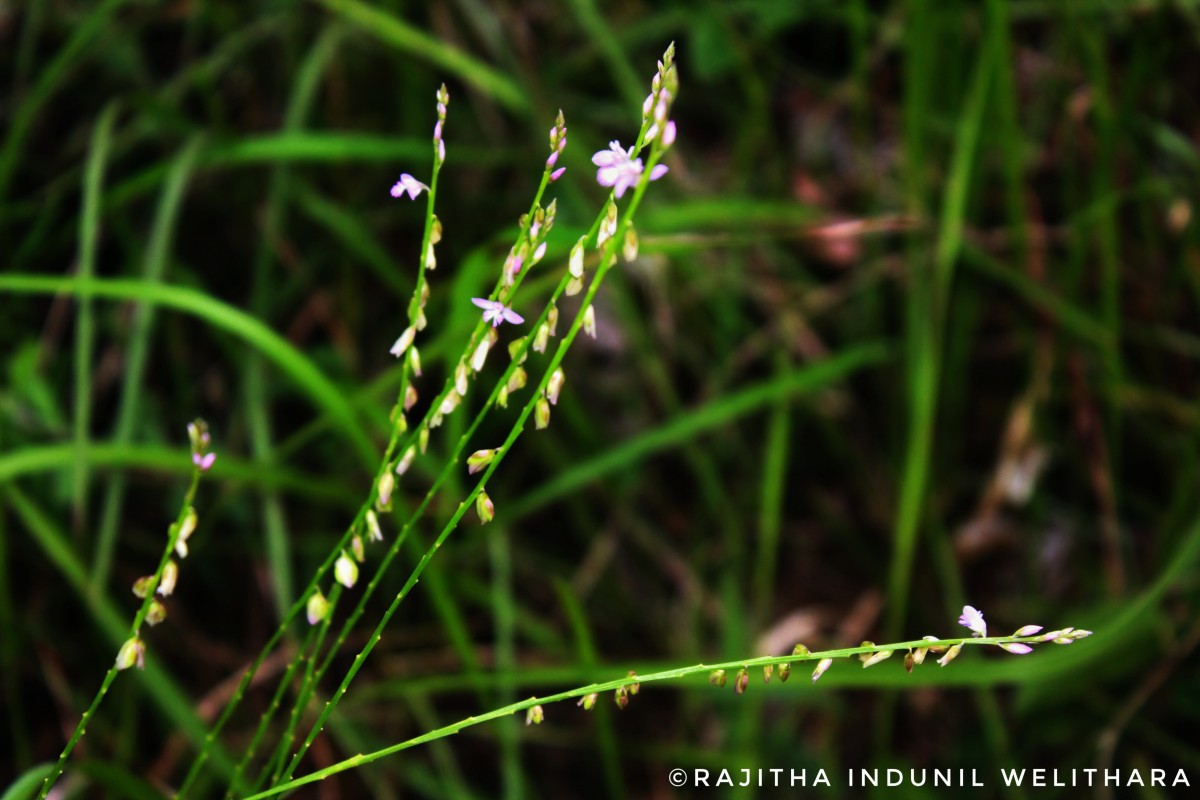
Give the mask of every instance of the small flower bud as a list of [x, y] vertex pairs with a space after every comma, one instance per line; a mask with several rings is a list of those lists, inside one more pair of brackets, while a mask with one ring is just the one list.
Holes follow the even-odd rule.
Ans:
[[739, 670], [739, 671], [735, 680], [734, 689], [736, 694], [740, 695], [744, 694], [748, 687], [749, 683], [749, 675], [747, 669], [743, 668]]
[[532, 347], [535, 352], [544, 353], [548, 344], [549, 332], [549, 327], [546, 323], [542, 323], [537, 329]]
[[631, 225], [626, 232], [622, 252], [624, 258], [626, 262], [631, 262], [637, 258], [638, 250], [638, 238], [634, 228]]
[[[467, 365], [463, 362], [459, 362], [456, 368], [455, 375], [455, 389], [458, 395], [462, 396], [466, 395], [469, 387], [468, 380], [468, 372]], [[443, 408], [444, 414], [449, 412]]]
[[859, 656], [864, 669], [874, 665], [890, 657], [894, 651], [888, 650], [878, 651], [872, 654], [863, 654]]
[[557, 305], [551, 305], [547, 315], [546, 324], [548, 328], [549, 336], [556, 336], [557, 324], [559, 317], [559, 313]]
[[1033, 648], [1023, 643], [998, 643], [998, 646], [1010, 653], [1020, 655], [1031, 653]]
[[418, 399], [418, 393], [413, 385], [409, 384], [405, 389], [404, 404], [404, 410], [409, 411], [414, 406]]
[[409, 364], [413, 374], [419, 377], [422, 375], [420, 358], [418, 349], [414, 346], [407, 351]]
[[497, 403], [500, 408], [508, 408], [508, 397], [509, 391], [506, 385], [500, 389], [497, 395]]
[[468, 474], [475, 474], [487, 467], [493, 460], [495, 456], [500, 450], [499, 448], [477, 450], [467, 458], [468, 470]]
[[[941, 653], [948, 649], [944, 646], [932, 645], [926, 648], [929, 652], [937, 653]], [[922, 637], [922, 641], [935, 642], [939, 641], [938, 637], [934, 636], [927, 636]]]
[[1012, 634], [1015, 637], [1026, 637], [1035, 635], [1043, 630], [1042, 626], [1036, 625], [1027, 625], [1020, 628]]
[[582, 278], [584, 271], [584, 243], [587, 236], [582, 236], [572, 248], [569, 259], [568, 268], [569, 274], [576, 278]]
[[546, 242], [542, 242], [534, 251], [531, 261], [531, 266], [539, 262], [544, 257], [547, 247]]
[[481, 523], [486, 524], [490, 522], [494, 519], [494, 505], [486, 491], [481, 490], [476, 497], [475, 504], [476, 511]]
[[155, 586], [155, 576], [149, 575], [138, 578], [134, 583], [132, 589], [133, 593], [140, 599], [145, 599], [153, 590]]
[[393, 471], [385, 469], [376, 484], [376, 508], [382, 511], [390, 509], [392, 496], [395, 485], [395, 477]]
[[367, 526], [369, 540], [375, 542], [384, 540], [378, 518], [374, 510], [369, 509], [365, 515]]
[[958, 656], [962, 649], [963, 645], [961, 644], [956, 644], [948, 649], [946, 653], [937, 662], [940, 666], [944, 667]]
[[519, 364], [523, 364], [527, 356], [527, 351], [522, 351], [527, 337], [520, 337], [510, 342], [508, 346], [508, 351], [510, 359], [515, 361]]
[[763, 683], [769, 683], [774, 673], [774, 665], [768, 664], [763, 666]]
[[161, 580], [156, 590], [158, 594], [164, 597], [170, 596], [174, 591], [178, 577], [178, 566], [174, 560], [168, 560], [166, 566], [164, 567]]
[[[628, 685], [627, 688], [628, 693], [632, 696], [636, 696], [640, 690], [640, 683], [635, 682]], [[629, 670], [626, 676], [631, 678], [636, 677], [636, 672], [633, 670]]]
[[456, 391], [447, 394], [439, 407], [439, 412], [444, 415], [451, 414], [458, 406], [462, 396]]
[[414, 447], [410, 446], [397, 463], [394, 471], [396, 475], [404, 475], [410, 467], [416, 455], [416, 451]]
[[620, 710], [624, 710], [628, 705], [628, 694], [626, 688], [622, 686], [616, 689], [614, 695], [614, 701]]
[[726, 685], [727, 679], [727, 672], [723, 669], [716, 669], [711, 672], [709, 676], [709, 683], [715, 687], [722, 688]]
[[361, 536], [356, 534], [351, 539], [351, 550], [355, 560], [359, 563], [363, 563], [365, 560], [365, 555], [363, 542]]
[[473, 354], [471, 361], [471, 367], [473, 371], [478, 372], [483, 368], [490, 350], [491, 342], [486, 338], [479, 342]]
[[583, 321], [583, 331], [589, 336], [594, 339], [596, 338], [596, 323], [594, 307], [590, 303], [584, 312]]
[[200, 472], [205, 473], [209, 471], [215, 462], [216, 458], [216, 453], [210, 452], [206, 454], [193, 453], [192, 458], [193, 464]]
[[198, 516], [194, 508], [189, 506], [186, 511], [178, 532], [174, 549], [181, 560], [187, 557], [188, 551], [187, 541], [196, 528], [198, 523]]
[[778, 672], [781, 683], [786, 683], [790, 677], [791, 667], [790, 663], [784, 663], [779, 665]]
[[540, 705], [535, 705], [527, 709], [525, 724], [528, 725], [533, 724], [537, 725], [542, 723], [544, 719], [544, 708]]
[[358, 568], [355, 562], [343, 551], [339, 557], [335, 564], [335, 579], [346, 588], [352, 588], [358, 580]]
[[151, 601], [145, 620], [150, 626], [155, 626], [162, 622], [166, 618], [167, 614], [166, 610], [162, 603], [156, 599]]
[[429, 430], [427, 427], [423, 427], [418, 434], [418, 446], [421, 453], [425, 454], [427, 450], [429, 438]]
[[598, 695], [595, 693], [591, 693], [581, 697], [576, 705], [581, 707], [586, 711], [591, 711], [594, 707], [598, 699]]
[[565, 375], [561, 367], [555, 370], [551, 375], [547, 384], [546, 394], [547, 398], [552, 405], [556, 405], [561, 390], [565, 381]]
[[669, 120], [664, 127], [661, 138], [661, 144], [664, 149], [671, 147], [675, 140], [676, 136], [676, 124], [674, 120]]
[[416, 330], [415, 326], [410, 325], [400, 336], [394, 343], [389, 352], [394, 356], [398, 358], [402, 356], [412, 344], [415, 338]]
[[797, 656], [809, 655], [810, 651], [805, 645], [797, 643], [793, 648], [792, 655]]
[[315, 589], [308, 599], [306, 607], [307, 618], [310, 625], [315, 625], [325, 619], [329, 610], [329, 603], [323, 594], [319, 589]]
[[555, 182], [560, 179], [566, 170], [566, 166], [560, 167], [552, 172], [549, 177], [550, 182]]
[[829, 668], [833, 662], [833, 658], [825, 658], [818, 663], [812, 674], [812, 682], [815, 683]]
[[144, 669], [144, 663], [145, 645], [139, 638], [134, 637], [127, 640], [120, 649], [115, 661], [116, 670], [124, 670], [136, 665], [140, 669]]
[[[928, 648], [918, 648], [910, 653], [911, 659], [913, 665], [922, 665], [929, 650]], [[911, 667], [909, 667], [909, 671], [911, 672]]]
[[583, 282], [582, 278], [570, 277], [564, 289], [564, 294], [567, 296], [573, 296], [578, 294], [583, 289]]
[[1093, 631], [1082, 629], [1075, 629], [1070, 634], [1070, 638], [1076, 640], [1092, 636], [1093, 635]]
[[538, 399], [535, 409], [535, 429], [540, 430], [544, 429], [548, 426], [550, 419], [550, 405], [544, 396]]
[[[433, 218], [430, 234], [430, 241], [432, 245], [441, 242], [443, 229], [440, 219], [435, 215]], [[423, 292], [424, 297], [428, 297], [427, 290], [427, 284], [425, 285], [426, 291]]]

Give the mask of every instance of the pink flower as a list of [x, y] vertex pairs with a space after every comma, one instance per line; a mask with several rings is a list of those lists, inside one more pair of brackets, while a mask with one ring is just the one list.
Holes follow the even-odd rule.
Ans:
[[958, 621], [962, 625], [973, 631], [974, 635], [981, 637], [986, 637], [987, 633], [987, 629], [982, 612], [968, 605], [963, 607], [963, 612]]
[[[641, 158], [633, 159], [633, 147], [626, 151], [622, 149], [619, 142], [614, 140], [610, 144], [609, 149], [597, 152], [591, 160], [598, 167], [597, 180], [601, 186], [613, 187], [616, 198], [622, 197], [625, 191], [639, 180], [644, 168]], [[649, 180], [657, 180], [669, 170], [665, 165], [657, 165], [651, 171]]]
[[502, 303], [482, 298], [472, 298], [472, 302], [478, 307], [483, 309], [483, 321], [492, 323], [493, 327], [498, 327], [503, 320], [513, 324], [523, 323], [524, 319]]
[[205, 455], [195, 451], [192, 455], [192, 459], [194, 466], [198, 468], [201, 472], [206, 472], [214, 465], [216, 458], [216, 453], [210, 452]]
[[998, 646], [1006, 651], [1014, 654], [1023, 655], [1032, 652], [1032, 648], [1027, 645], [1020, 643], [999, 643]]
[[411, 200], [415, 200], [422, 190], [428, 191], [428, 187], [407, 173], [403, 173], [397, 183], [392, 186], [390, 191], [391, 197], [398, 198], [403, 194], [407, 193]]

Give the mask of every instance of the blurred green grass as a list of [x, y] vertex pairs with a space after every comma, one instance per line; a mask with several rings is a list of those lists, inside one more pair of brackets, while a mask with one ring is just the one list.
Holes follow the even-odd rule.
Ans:
[[[420, 214], [384, 193], [399, 171], [425, 172], [435, 87], [445, 79], [452, 95], [438, 214], [445, 226], [423, 348], [430, 386], [444, 375], [475, 312], [466, 301], [500, 268], [506, 238], [534, 188], [553, 114], [562, 107], [571, 133], [548, 269], [556, 269], [603, 197], [587, 158], [611, 139], [631, 136], [656, 57], [674, 39], [680, 63], [679, 140], [640, 217], [641, 256], [607, 284], [598, 307], [601, 336], [567, 358], [567, 385], [549, 430], [528, 435], [489, 488], [499, 513], [487, 531], [469, 524], [447, 543], [328, 732], [327, 759], [377, 748], [537, 691], [671, 665], [753, 656], [800, 638], [812, 648], [949, 631], [964, 601], [983, 608], [994, 627], [1081, 625], [1098, 635], [1065, 651], [957, 662], [945, 670], [836, 666], [817, 687], [770, 684], [737, 698], [698, 682], [643, 691], [625, 712], [550, 707], [542, 728], [496, 723], [336, 779], [345, 792], [439, 797], [646, 796], [662, 792], [668, 767], [1181, 766], [1200, 777], [1200, 754], [1187, 736], [1197, 723], [1197, 398], [1200, 278], [1194, 210], [1200, 130], [1194, 2], [775, 2], [491, 4], [121, 2], [69, 7], [37, 1], [0, 10], [0, 289], [4, 380], [0, 395], [0, 706], [0, 775], [19, 775], [55, 755], [112, 656], [130, 582], [147, 568], [182, 490], [184, 424], [198, 414], [212, 422], [222, 459], [200, 500], [201, 529], [144, 677], [119, 681], [88, 735], [80, 769], [110, 796], [146, 796], [145, 782], [177, 782], [222, 682], [240, 674], [365, 493], [399, 372], [389, 354], [415, 274]], [[224, 741], [235, 754], [269, 697], [255, 695]], [[433, 518], [446, 518], [465, 488], [452, 484]]]

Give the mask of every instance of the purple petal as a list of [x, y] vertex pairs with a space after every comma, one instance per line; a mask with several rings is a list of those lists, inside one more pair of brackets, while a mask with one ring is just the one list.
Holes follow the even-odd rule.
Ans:
[[553, 182], [557, 181], [566, 171], [566, 167], [560, 167], [550, 174], [550, 181]]
[[665, 165], [659, 164], [652, 168], [650, 175], [650, 180], [657, 180], [667, 173], [670, 169]]
[[509, 308], [503, 308], [501, 312], [503, 316], [504, 320], [512, 324], [519, 324], [524, 322], [524, 318]]
[[1032, 636], [1042, 631], [1042, 626], [1036, 625], [1026, 625], [1016, 631], [1013, 635], [1017, 637], [1021, 637]]
[[472, 299], [472, 303], [478, 307], [483, 309], [486, 311], [494, 310], [498, 306], [502, 306], [499, 302], [477, 297]]
[[1020, 643], [1001, 643], [997, 645], [1011, 654], [1023, 655], [1032, 652], [1032, 648], [1027, 645]]
[[615, 153], [610, 150], [598, 151], [593, 155], [592, 160], [593, 164], [602, 167], [606, 167], [613, 166], [621, 160]]

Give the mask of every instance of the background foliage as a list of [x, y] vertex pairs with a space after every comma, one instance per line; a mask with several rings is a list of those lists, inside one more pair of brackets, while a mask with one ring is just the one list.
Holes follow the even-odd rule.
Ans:
[[[1093, 628], [1092, 640], [1022, 658], [974, 651], [947, 669], [837, 664], [819, 683], [754, 684], [742, 698], [697, 680], [643, 690], [626, 711], [549, 706], [545, 725], [491, 724], [324, 782], [328, 796], [532, 797], [665, 796], [667, 768], [1036, 767], [1183, 768], [1200, 778], [1197, 602], [1200, 264], [1192, 205], [1198, 189], [1197, 10], [1192, 2], [617, 2], [132, 2], [31, 2], [0, 8], [0, 350], [4, 355], [0, 416], [0, 776], [15, 776], [56, 755], [113, 656], [135, 604], [127, 587], [155, 561], [190, 468], [183, 426], [196, 415], [210, 420], [221, 460], [198, 496], [201, 523], [166, 625], [152, 633], [146, 674], [121, 676], [74, 763], [107, 796], [149, 796], [178, 780], [195, 740], [366, 493], [399, 372], [386, 350], [402, 328], [423, 222], [419, 208], [385, 194], [400, 171], [427, 174], [434, 91], [444, 79], [452, 93], [438, 213], [445, 227], [422, 352], [429, 386], [439, 385], [476, 310], [466, 301], [492, 280], [545, 161], [547, 132], [559, 107], [571, 129], [547, 274], [559, 275], [568, 248], [604, 198], [588, 159], [611, 139], [632, 137], [655, 60], [673, 39], [680, 55], [679, 139], [640, 216], [641, 257], [613, 274], [600, 296], [598, 341], [581, 340], [566, 362], [567, 384], [549, 430], [527, 434], [490, 487], [497, 520], [484, 530], [470, 520], [443, 548], [301, 771], [386, 745], [521, 697], [667, 666], [950, 632], [963, 602], [981, 607], [1001, 633], [1027, 623]], [[254, 693], [225, 740], [236, 751], [269, 698]], [[437, 438], [403, 491], [417, 494], [436, 465]], [[452, 484], [433, 518], [448, 517], [465, 488]], [[503, 414], [478, 447], [506, 431]]]

